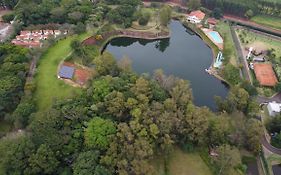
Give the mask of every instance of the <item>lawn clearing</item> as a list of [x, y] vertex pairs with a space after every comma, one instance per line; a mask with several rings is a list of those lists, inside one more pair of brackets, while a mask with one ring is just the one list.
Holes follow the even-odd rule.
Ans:
[[[37, 88], [35, 93], [35, 97], [39, 110], [44, 110], [49, 108], [52, 104], [55, 99], [62, 99], [73, 96], [73, 95], [80, 94], [82, 90], [79, 88], [75, 88], [66, 84], [62, 81], [57, 78], [57, 71], [59, 63], [64, 59], [71, 54], [71, 48], [70, 46], [71, 42], [75, 37], [72, 36], [60, 41], [50, 48], [48, 50], [41, 58], [39, 64], [36, 77], [36, 86]], [[87, 34], [79, 35], [79, 39], [83, 39], [89, 35]]]
[[281, 18], [274, 17], [270, 16], [260, 15], [256, 15], [258, 16], [253, 16], [255, 17], [251, 18], [251, 22], [252, 21], [258, 24], [270, 27], [272, 28], [281, 30]]
[[231, 33], [229, 24], [224, 22], [219, 22], [216, 27], [216, 30], [222, 35], [224, 42], [224, 52], [223, 50], [224, 57], [228, 59], [231, 64], [237, 67], [238, 66], [237, 61], [238, 57], [236, 51], [233, 39]]
[[169, 172], [165, 173], [164, 158], [160, 159], [162, 158], [155, 159], [154, 164], [155, 170], [156, 168], [156, 174], [154, 175], [166, 175], [164, 174], [173, 175], [213, 175], [208, 167], [203, 161], [198, 153], [186, 153], [179, 149], [180, 148], [175, 148], [174, 152], [172, 152], [169, 158], [168, 164], [167, 167], [168, 171]]
[[[274, 52], [275, 56], [276, 55], [274, 61], [278, 63], [281, 63], [281, 40], [275, 39], [271, 37], [260, 34], [244, 29], [237, 29], [236, 31], [244, 48], [248, 48], [252, 47], [259, 52], [262, 51], [266, 51], [272, 49], [276, 50]], [[274, 58], [270, 58], [270, 59], [274, 59]]]

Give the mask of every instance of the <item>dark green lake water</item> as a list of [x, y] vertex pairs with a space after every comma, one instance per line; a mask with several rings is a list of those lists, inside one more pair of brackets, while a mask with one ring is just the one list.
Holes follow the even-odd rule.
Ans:
[[194, 98], [194, 103], [199, 106], [206, 106], [215, 111], [214, 95], [224, 97], [227, 95], [228, 89], [221, 81], [210, 75], [205, 72], [205, 69], [209, 67], [212, 63], [212, 50], [203, 42], [199, 36], [195, 35], [187, 29], [178, 21], [172, 21], [170, 25], [171, 33], [170, 39], [167, 39], [151, 41], [141, 39], [123, 38], [117, 38], [110, 41], [105, 49], [115, 56], [117, 60], [121, 59], [122, 57], [127, 56], [132, 60], [132, 69], [138, 73], [149, 73], [152, 75], [155, 69], [161, 68], [166, 75], [173, 75], [190, 81]]

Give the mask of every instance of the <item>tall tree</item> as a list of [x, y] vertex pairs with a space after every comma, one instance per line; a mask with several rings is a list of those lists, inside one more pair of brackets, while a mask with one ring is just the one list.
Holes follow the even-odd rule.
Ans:
[[32, 154], [29, 159], [29, 166], [30, 168], [29, 173], [32, 174], [51, 174], [55, 173], [59, 164], [59, 162], [55, 156], [55, 155], [53, 152], [47, 145], [43, 144], [41, 144], [36, 153]]
[[219, 156], [214, 158], [215, 161], [219, 168], [219, 174], [222, 175], [228, 175], [232, 173], [233, 173], [235, 167], [239, 166], [241, 163], [241, 158], [240, 153], [238, 149], [230, 146], [231, 145], [222, 145], [217, 148], [217, 151]]
[[189, 0], [187, 4], [187, 5], [191, 10], [195, 10], [199, 8], [201, 5], [201, 0]]
[[263, 129], [261, 122], [255, 119], [249, 119], [246, 123], [247, 130], [246, 131], [246, 145], [248, 148], [250, 150], [257, 154], [260, 150], [261, 149], [261, 145], [260, 141], [263, 135], [264, 134]]
[[112, 139], [112, 138], [116, 132], [116, 128], [114, 123], [112, 121], [98, 117], [94, 117], [87, 125], [88, 125], [85, 131], [84, 138], [85, 136], [85, 143], [88, 147], [102, 150], [106, 150], [110, 143]]
[[172, 12], [170, 7], [165, 5], [166, 6], [164, 6], [160, 9], [159, 16], [161, 25], [166, 26], [168, 25], [171, 19], [171, 14]]
[[1, 157], [0, 162], [0, 173], [3, 174], [21, 174], [25, 171], [28, 166], [28, 159], [31, 154], [32, 156], [33, 150], [34, 152], [35, 147], [30, 138], [22, 133], [14, 133], [14, 136], [9, 138], [4, 138], [0, 140], [0, 153]]

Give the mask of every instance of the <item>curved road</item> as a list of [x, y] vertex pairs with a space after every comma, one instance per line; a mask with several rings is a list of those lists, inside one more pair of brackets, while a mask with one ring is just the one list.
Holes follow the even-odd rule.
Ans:
[[276, 148], [274, 147], [269, 143], [268, 142], [265, 136], [266, 135], [264, 135], [261, 141], [262, 145], [271, 152], [275, 154], [281, 155], [281, 149]]
[[259, 104], [266, 103], [274, 101], [278, 103], [281, 103], [281, 92], [277, 94], [272, 97], [265, 97], [257, 96], [257, 101]]

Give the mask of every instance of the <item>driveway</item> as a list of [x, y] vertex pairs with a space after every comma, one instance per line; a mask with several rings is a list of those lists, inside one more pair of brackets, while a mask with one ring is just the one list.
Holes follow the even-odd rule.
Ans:
[[261, 141], [262, 144], [266, 149], [275, 154], [281, 155], [281, 149], [276, 148], [271, 145], [267, 140], [265, 136], [266, 135], [264, 135]]
[[257, 96], [256, 99], [258, 103], [259, 104], [266, 103], [270, 102], [275, 101], [278, 103], [281, 103], [281, 92], [279, 92], [279, 93], [273, 96], [274, 97], [268, 97], [270, 98], [267, 97]]

